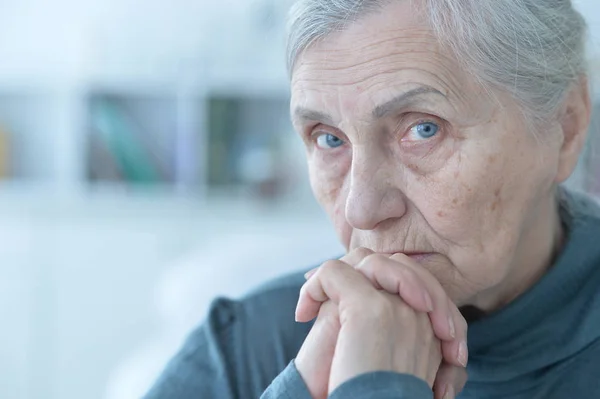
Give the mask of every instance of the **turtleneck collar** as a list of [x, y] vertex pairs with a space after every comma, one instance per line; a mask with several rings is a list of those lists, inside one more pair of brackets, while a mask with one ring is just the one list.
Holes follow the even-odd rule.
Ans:
[[600, 207], [588, 197], [562, 190], [561, 195], [561, 218], [567, 234], [564, 246], [550, 269], [533, 287], [502, 309], [469, 324], [468, 338], [470, 354], [469, 374], [470, 381], [479, 382], [506, 381], [544, 368], [566, 359], [600, 338], [600, 330], [596, 328], [600, 323]]

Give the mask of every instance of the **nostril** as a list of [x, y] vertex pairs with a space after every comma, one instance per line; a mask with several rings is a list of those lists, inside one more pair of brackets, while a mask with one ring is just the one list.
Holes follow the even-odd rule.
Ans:
[[386, 221], [398, 219], [405, 215], [407, 209], [405, 199], [401, 191], [392, 187], [378, 189], [374, 187], [360, 191], [352, 190], [349, 194], [346, 203], [346, 220], [351, 227], [361, 230], [374, 230], [377, 226]]
[[378, 223], [377, 210], [362, 201], [358, 201], [349, 199], [346, 206], [346, 219], [348, 223], [352, 228], [360, 230], [372, 230]]

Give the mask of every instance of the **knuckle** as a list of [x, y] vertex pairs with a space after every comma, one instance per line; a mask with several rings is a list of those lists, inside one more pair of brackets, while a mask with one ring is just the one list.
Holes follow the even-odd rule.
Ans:
[[352, 255], [356, 257], [357, 258], [363, 259], [373, 254], [373, 251], [363, 247], [359, 247], [352, 251]]
[[443, 307], [444, 301], [450, 301], [450, 299], [443, 288], [437, 281], [423, 279], [416, 274], [416, 278], [418, 278], [426, 288], [428, 292], [431, 296], [433, 300], [445, 309], [446, 312], [451, 310], [447, 307]]
[[[412, 283], [417, 284], [423, 284], [429, 289], [428, 285], [426, 283], [414, 269], [403, 262], [399, 262], [394, 257], [398, 256], [402, 256], [407, 257], [403, 254], [396, 254], [390, 259], [396, 262], [394, 269], [399, 279]], [[436, 292], [432, 292], [433, 295]]]
[[405, 267], [401, 264], [396, 268], [397, 272], [398, 278], [402, 280], [409, 281], [412, 283], [419, 282], [420, 280], [418, 276], [415, 271], [407, 267]]
[[384, 266], [387, 259], [384, 255], [373, 253], [365, 257], [362, 262], [358, 266], [358, 268], [363, 269], [368, 269], [374, 271], [380, 270]]
[[334, 260], [329, 260], [324, 263], [321, 266], [319, 271], [323, 274], [327, 274], [334, 273], [342, 269], [342, 264], [340, 261]]

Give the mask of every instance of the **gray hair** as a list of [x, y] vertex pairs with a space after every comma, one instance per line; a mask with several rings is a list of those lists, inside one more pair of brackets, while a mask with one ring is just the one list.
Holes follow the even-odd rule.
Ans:
[[[585, 47], [587, 28], [585, 20], [573, 6], [570, 0], [422, 0], [431, 27], [438, 40], [452, 51], [463, 65], [492, 94], [492, 87], [508, 93], [521, 105], [525, 117], [536, 125], [550, 119], [558, 110], [574, 83], [587, 74], [586, 52]], [[304, 51], [314, 43], [337, 31], [342, 31], [354, 21], [374, 12], [395, 0], [297, 0], [291, 9], [288, 27], [288, 49], [287, 60], [290, 77], [298, 59]]]

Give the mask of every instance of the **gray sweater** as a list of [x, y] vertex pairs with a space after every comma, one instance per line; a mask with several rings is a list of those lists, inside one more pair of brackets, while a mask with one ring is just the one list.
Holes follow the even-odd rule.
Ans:
[[[600, 398], [600, 208], [586, 197], [564, 193], [561, 208], [562, 219], [568, 234], [566, 245], [547, 274], [527, 292], [498, 312], [469, 323], [468, 341], [470, 356], [468, 369], [469, 380], [460, 398], [567, 399]], [[270, 399], [312, 399], [295, 367], [293, 360], [312, 325], [294, 323], [294, 311], [300, 287], [304, 283], [303, 272], [268, 283], [240, 300], [217, 299], [213, 304], [208, 319], [192, 334], [147, 395], [145, 399], [196, 398], [235, 399], [255, 398]], [[347, 382], [330, 394], [330, 399], [432, 399], [433, 395], [426, 383], [412, 376], [388, 372], [376, 372], [359, 376]]]

